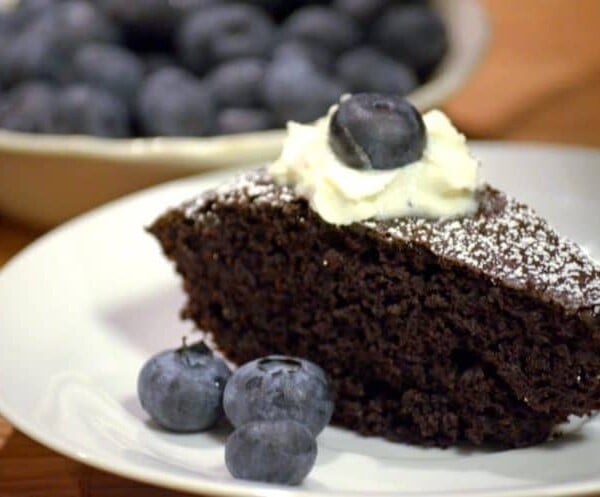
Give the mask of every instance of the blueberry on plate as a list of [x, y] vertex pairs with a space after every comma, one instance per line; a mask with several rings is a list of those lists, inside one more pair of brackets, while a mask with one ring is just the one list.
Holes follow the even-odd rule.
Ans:
[[355, 95], [342, 101], [331, 119], [329, 133], [329, 143], [336, 156], [349, 167], [364, 170], [383, 170], [399, 168], [421, 158], [426, 144], [426, 135], [425, 128], [421, 115], [407, 100], [395, 95], [369, 94], [365, 93]]
[[340, 11], [352, 18], [363, 26], [369, 26], [381, 13], [385, 7], [391, 3], [390, 0], [334, 0], [333, 5], [335, 9]]
[[265, 71], [266, 64], [263, 60], [256, 58], [241, 58], [223, 63], [206, 77], [210, 85], [212, 93], [216, 98], [219, 104], [223, 106], [242, 107], [251, 107], [259, 104], [260, 98], [260, 93]]
[[229, 471], [235, 478], [248, 480], [291, 485], [297, 485], [301, 483], [311, 470], [315, 463], [317, 452], [317, 446], [313, 436], [306, 427], [296, 422], [288, 420], [269, 422], [251, 422], [236, 429], [227, 441], [225, 451], [225, 462]]
[[29, 133], [42, 133], [51, 131], [51, 122], [54, 111], [56, 92], [52, 87], [44, 83], [32, 82], [20, 85], [14, 88], [5, 95], [0, 103], [0, 128]]
[[359, 43], [361, 39], [361, 31], [353, 19], [343, 13], [326, 6], [307, 6], [299, 9], [289, 16], [281, 27], [281, 34], [283, 39], [299, 39], [327, 49], [337, 55], [351, 48]]
[[208, 88], [192, 75], [180, 69], [172, 67], [167, 67], [154, 73], [147, 78], [139, 92], [136, 105], [139, 124], [144, 134], [151, 136], [204, 136], [214, 131], [216, 111], [212, 96]]
[[380, 48], [399, 60], [413, 67], [418, 73], [420, 77], [426, 77], [440, 62], [448, 50], [448, 42], [447, 33], [442, 20], [437, 13], [425, 6], [416, 5], [392, 6], [384, 12], [373, 28], [373, 40]]
[[115, 94], [129, 102], [134, 96], [141, 84], [144, 74], [144, 66], [137, 56], [125, 49], [114, 45], [91, 43], [80, 47], [75, 54], [73, 61], [73, 70], [75, 78], [92, 86], [101, 88]]
[[234, 426], [239, 427], [251, 421], [267, 421], [294, 420], [306, 426], [314, 436], [318, 435], [330, 421], [334, 406], [332, 390], [327, 377], [320, 367], [306, 360], [282, 356], [269, 356], [247, 363], [236, 370], [226, 385], [223, 400], [223, 407], [228, 418]]
[[231, 134], [251, 132], [265, 130], [269, 129], [273, 126], [272, 117], [267, 111], [259, 109], [249, 108], [228, 108], [221, 110], [217, 117], [217, 132], [220, 134]]
[[74, 84], [63, 89], [58, 93], [51, 131], [58, 134], [92, 135], [101, 137], [120, 138], [129, 136], [130, 130], [129, 115], [126, 104], [122, 100], [103, 90], [80, 84]]
[[267, 108], [272, 112], [275, 118], [276, 124], [285, 125], [287, 121], [310, 122], [324, 115], [330, 106], [335, 103], [345, 91], [345, 87], [337, 81], [316, 69], [309, 61], [302, 58], [278, 58], [273, 60], [267, 69], [263, 86], [262, 98]]
[[264, 12], [253, 6], [240, 3], [233, 3], [210, 7], [201, 10], [192, 15], [183, 22], [179, 30], [177, 44], [180, 57], [186, 66], [197, 73], [202, 75], [211, 67], [226, 60], [242, 57], [263, 57], [269, 55], [274, 44], [275, 30], [273, 22]]
[[231, 373], [224, 361], [214, 356], [211, 350], [201, 341], [190, 346], [185, 345], [177, 350], [168, 350], [156, 355], [146, 362], [139, 374], [137, 386], [140, 403], [153, 420], [164, 428], [176, 432], [194, 432], [206, 430], [215, 425], [222, 415], [222, 396], [224, 386]]
[[351, 91], [356, 93], [361, 92], [390, 93], [405, 95], [414, 89], [418, 83], [416, 75], [410, 67], [387, 56], [372, 47], [363, 46], [345, 53], [337, 60], [337, 76], [348, 85]]
[[313, 64], [315, 68], [322, 72], [326, 72], [330, 71], [334, 64], [334, 54], [325, 48], [310, 42], [299, 40], [288, 40], [281, 43], [273, 50], [273, 59], [282, 58], [288, 59], [295, 58], [301, 58]]

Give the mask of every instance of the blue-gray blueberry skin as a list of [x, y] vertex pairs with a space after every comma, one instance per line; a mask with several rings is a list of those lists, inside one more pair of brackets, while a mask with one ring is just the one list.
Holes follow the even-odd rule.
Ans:
[[252, 422], [239, 427], [227, 440], [225, 451], [225, 459], [228, 470], [235, 478], [249, 480], [290, 485], [297, 485], [301, 483], [313, 468], [317, 454], [317, 446], [314, 438], [308, 429], [297, 422], [287, 420], [270, 422]]
[[301, 122], [309, 122], [321, 117], [328, 107], [335, 103], [346, 90], [345, 86], [336, 80], [318, 69], [311, 61], [303, 57], [277, 57], [269, 65], [265, 74], [262, 96], [267, 107], [273, 114], [277, 124], [283, 125], [290, 120]]
[[181, 69], [173, 67], [166, 67], [155, 72], [146, 79], [139, 92], [136, 103], [138, 114], [139, 124], [144, 134], [148, 136], [201, 136], [211, 133], [215, 126], [216, 112], [214, 100], [208, 88], [194, 76]]
[[0, 127], [14, 131], [33, 133], [40, 133], [51, 132], [56, 96], [56, 90], [46, 83], [33, 82], [19, 85], [8, 92], [0, 102]]
[[115, 43], [119, 41], [120, 33], [116, 27], [93, 2], [81, 0], [67, 0], [60, 2], [55, 2], [53, 6], [45, 10], [33, 21], [32, 26], [53, 31], [60, 37], [63, 42], [74, 47], [87, 42], [96, 42]]
[[184, 433], [205, 431], [214, 426], [223, 415], [222, 404], [223, 389], [231, 373], [224, 361], [213, 355], [212, 351], [201, 342], [189, 347], [185, 346], [179, 349], [165, 351], [151, 358], [143, 367], [138, 378], [138, 396], [142, 406], [155, 422], [167, 430]]
[[221, 62], [242, 57], [266, 57], [271, 53], [275, 40], [275, 27], [273, 22], [265, 12], [253, 6], [239, 3], [210, 6], [189, 16], [182, 24], [177, 36], [177, 43], [180, 58], [188, 68], [200, 75], [205, 74], [208, 69]]
[[28, 24], [41, 14], [60, 3], [63, 0], [19, 0], [15, 8], [10, 11], [10, 24], [13, 29], [19, 30]]
[[225, 62], [215, 69], [207, 76], [212, 93], [222, 107], [254, 107], [259, 105], [260, 101], [260, 93], [265, 71], [266, 64], [263, 60], [256, 58], [242, 58], [231, 61]]
[[123, 138], [130, 135], [130, 121], [128, 108], [124, 101], [107, 91], [82, 84], [74, 84], [64, 88], [58, 92], [54, 113], [52, 128], [50, 132], [58, 134], [81, 134], [114, 138]]
[[299, 9], [291, 14], [281, 26], [281, 35], [284, 40], [300, 40], [311, 43], [329, 50], [337, 55], [357, 45], [361, 39], [361, 32], [359, 27], [352, 18], [343, 13], [326, 6], [307, 6]]
[[142, 82], [144, 75], [144, 65], [136, 55], [124, 48], [113, 45], [97, 43], [91, 43], [79, 47], [73, 58], [73, 70], [75, 78], [92, 86], [106, 90], [122, 98], [128, 103], [132, 100]]
[[274, 50], [273, 55], [273, 59], [302, 59], [311, 64], [319, 71], [325, 73], [330, 72], [334, 65], [334, 61], [335, 57], [333, 53], [324, 47], [319, 46], [313, 43], [300, 40], [289, 40], [281, 42]]
[[389, 57], [372, 47], [365, 45], [343, 54], [336, 63], [336, 71], [339, 78], [346, 83], [353, 92], [373, 92], [377, 93], [406, 95], [417, 87], [418, 81], [414, 71], [408, 66]]
[[372, 36], [374, 43], [391, 56], [407, 64], [417, 71], [422, 78], [427, 77], [445, 55], [448, 49], [448, 39], [444, 23], [436, 12], [427, 6], [415, 4], [416, 5], [393, 5], [386, 9], [372, 29]]
[[31, 26], [0, 41], [5, 42], [0, 48], [0, 82], [6, 86], [13, 86], [23, 81], [36, 80], [61, 83], [67, 81], [70, 77], [69, 49], [58, 34], [54, 31]]
[[329, 143], [336, 156], [347, 166], [361, 170], [380, 170], [397, 169], [420, 159], [426, 146], [427, 138], [424, 122], [419, 112], [406, 100], [397, 95], [388, 95], [372, 93], [364, 93], [354, 95], [342, 101], [331, 119], [329, 133]]
[[236, 370], [226, 385], [223, 398], [223, 407], [228, 418], [234, 426], [239, 427], [249, 422], [258, 421], [270, 421], [293, 420], [305, 425], [315, 437], [326, 427], [330, 420], [334, 409], [333, 395], [327, 376], [320, 367], [306, 360], [281, 356], [269, 356], [248, 363]]
[[[9, 86], [25, 80], [40, 80], [65, 83], [73, 80], [71, 63], [73, 51], [82, 44], [89, 42], [101, 42], [112, 43], [117, 41], [119, 36], [117, 29], [92, 3], [78, 0], [41, 3], [28, 2], [29, 6], [15, 12], [11, 19], [23, 26], [13, 29], [14, 33], [8, 44], [0, 49], [0, 81]], [[22, 16], [26, 21], [18, 21]]]
[[217, 132], [223, 134], [231, 134], [252, 132], [270, 129], [272, 125], [272, 117], [267, 111], [251, 108], [228, 108], [221, 111], [217, 117]]

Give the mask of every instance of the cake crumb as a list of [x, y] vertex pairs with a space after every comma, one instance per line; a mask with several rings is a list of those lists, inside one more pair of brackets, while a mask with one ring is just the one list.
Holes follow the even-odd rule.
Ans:
[[[529, 207], [488, 187], [494, 204], [472, 216], [456, 219], [399, 218], [391, 220], [366, 220], [354, 224], [378, 232], [387, 241], [401, 240], [422, 246], [437, 256], [484, 272], [492, 279], [492, 283], [499, 282], [516, 289], [536, 288], [546, 300], [560, 303], [570, 312], [588, 309], [594, 317], [600, 315], [600, 265], [591, 259], [582, 248], [573, 242], [561, 237]], [[205, 207], [210, 203], [233, 204], [243, 198], [259, 204], [267, 203], [277, 208], [299, 200], [291, 187], [275, 183], [264, 169], [257, 169], [237, 176], [231, 181], [187, 203], [184, 207], [185, 216], [191, 218], [208, 215]], [[306, 221], [302, 218], [298, 218], [300, 224]], [[325, 259], [322, 266], [327, 266]]]

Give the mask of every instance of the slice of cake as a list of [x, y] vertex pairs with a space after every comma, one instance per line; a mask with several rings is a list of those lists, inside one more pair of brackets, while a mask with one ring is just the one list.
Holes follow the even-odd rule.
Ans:
[[359, 432], [417, 444], [445, 446], [465, 442], [521, 446], [542, 442], [570, 415], [584, 415], [600, 407], [600, 267], [575, 244], [560, 237], [534, 210], [477, 181], [478, 164], [469, 155], [464, 139], [440, 112], [434, 111], [421, 118], [404, 100], [361, 94], [344, 101], [328, 117], [311, 126], [292, 125], [281, 159], [267, 170], [252, 171], [161, 216], [150, 229], [181, 276], [189, 299], [182, 315], [212, 335], [224, 354], [238, 364], [271, 353], [302, 356], [319, 364], [330, 374], [337, 396], [333, 422]]

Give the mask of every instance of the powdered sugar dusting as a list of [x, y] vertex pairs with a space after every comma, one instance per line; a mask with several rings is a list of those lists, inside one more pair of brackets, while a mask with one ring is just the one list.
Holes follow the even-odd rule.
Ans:
[[[384, 235], [388, 241], [398, 240], [425, 247], [437, 256], [480, 270], [493, 280], [517, 289], [536, 290], [546, 299], [561, 304], [569, 311], [588, 310], [595, 315], [600, 314], [600, 265], [594, 261], [576, 244], [560, 236], [530, 208], [494, 190], [483, 191], [483, 208], [476, 215], [454, 220], [433, 220], [418, 218], [402, 218], [389, 221], [366, 220], [359, 224]], [[274, 183], [262, 169], [238, 176], [232, 181], [184, 205], [185, 216], [196, 218], [208, 215], [212, 204], [234, 204], [244, 201], [280, 206], [299, 200], [291, 188]]]
[[501, 193], [492, 191], [496, 197], [497, 209], [461, 219], [441, 221], [437, 220], [411, 219], [395, 220], [384, 227], [379, 222], [367, 221], [367, 226], [380, 231], [384, 229], [390, 240], [399, 239], [413, 243], [425, 244], [436, 255], [476, 268], [490, 275], [492, 279], [517, 289], [536, 290], [546, 296], [548, 300], [557, 302], [572, 310], [587, 308], [596, 315], [600, 307], [600, 265], [591, 259], [577, 244], [560, 236], [529, 207]]
[[203, 210], [207, 208], [209, 204], [232, 205], [236, 204], [243, 200], [250, 200], [256, 204], [266, 203], [277, 206], [292, 202], [297, 199], [291, 187], [277, 185], [268, 179], [264, 171], [259, 169], [238, 175], [231, 180], [201, 195], [187, 203], [183, 207], [186, 217], [193, 218], [203, 215]]

